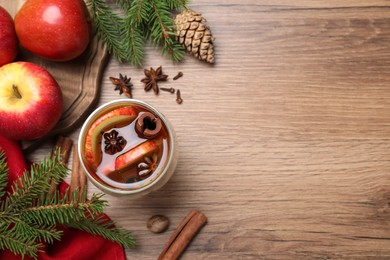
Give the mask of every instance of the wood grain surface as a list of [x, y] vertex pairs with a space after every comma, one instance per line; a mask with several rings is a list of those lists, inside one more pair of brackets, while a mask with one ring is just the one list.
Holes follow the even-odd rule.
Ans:
[[[106, 197], [111, 205], [106, 212], [121, 226], [132, 230], [138, 241], [137, 249], [126, 251], [128, 259], [156, 259], [175, 228], [193, 207], [207, 214], [208, 223], [187, 248], [181, 259], [390, 259], [390, 2], [383, 0], [359, 1], [258, 0], [224, 1], [192, 0], [190, 6], [204, 15], [215, 37], [216, 64], [212, 67], [189, 56], [179, 66], [160, 56], [160, 51], [148, 46], [145, 68], [163, 66], [164, 72], [170, 75], [170, 79], [159, 86], [180, 88], [184, 101], [182, 105], [176, 104], [174, 95], [163, 92], [156, 96], [151, 92], [144, 92], [142, 82], [143, 70], [111, 60], [104, 74], [99, 105], [121, 97], [107, 77], [122, 73], [132, 78], [134, 98], [146, 101], [160, 109], [171, 121], [176, 130], [180, 149], [180, 159], [174, 176], [161, 190], [140, 199]], [[170, 218], [171, 226], [165, 233], [156, 235], [146, 229], [146, 220], [154, 214], [163, 214]], [[50, 150], [49, 143], [31, 157], [37, 160]], [[170, 80], [181, 70], [185, 75], [177, 81]], [[99, 191], [89, 184], [89, 194]], [[76, 130], [71, 136], [76, 140], [78, 135]]]

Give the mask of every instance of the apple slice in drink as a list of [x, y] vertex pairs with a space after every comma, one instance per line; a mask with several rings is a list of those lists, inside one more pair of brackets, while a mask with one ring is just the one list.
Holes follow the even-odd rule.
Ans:
[[162, 139], [158, 138], [160, 139], [154, 139], [148, 140], [139, 145], [125, 153], [117, 157], [115, 161], [115, 169], [118, 170], [123, 170], [123, 169], [131, 166], [145, 156], [157, 150], [162, 144]]
[[108, 119], [97, 126], [94, 130], [91, 135], [92, 149], [94, 160], [96, 165], [100, 163], [102, 157], [101, 148], [102, 133], [113, 128], [117, 128], [125, 126], [129, 124], [134, 120], [136, 116], [133, 116], [121, 115], [119, 116], [115, 116], [111, 118]]
[[115, 161], [115, 170], [111, 172], [107, 173], [107, 177], [113, 180], [121, 182], [125, 182], [132, 177], [138, 177], [134, 175], [134, 171], [128, 170], [132, 167], [136, 167], [135, 164], [139, 163], [142, 158], [158, 150], [162, 145], [162, 139], [160, 138], [158, 139], [151, 139], [146, 141], [125, 153], [117, 157]]
[[87, 160], [91, 166], [96, 167], [100, 163], [101, 157], [101, 152], [99, 144], [98, 138], [101, 132], [113, 127], [119, 127], [124, 126], [129, 124], [136, 118], [138, 113], [136, 109], [132, 107], [122, 107], [114, 110], [102, 116], [95, 121], [90, 128], [87, 135], [85, 143], [85, 156]]

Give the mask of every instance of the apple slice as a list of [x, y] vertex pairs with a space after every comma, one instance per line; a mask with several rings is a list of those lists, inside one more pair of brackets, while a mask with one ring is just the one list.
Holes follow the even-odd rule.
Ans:
[[115, 170], [117, 171], [121, 171], [132, 166], [135, 163], [148, 154], [149, 154], [157, 150], [162, 144], [162, 139], [160, 138], [158, 139], [154, 139], [148, 140], [139, 145], [125, 153], [117, 157], [115, 161]]
[[[88, 132], [85, 143], [85, 155], [86, 159], [92, 166], [96, 167], [100, 163], [101, 155], [100, 148], [101, 147], [97, 146], [98, 150], [96, 150], [96, 145], [94, 145], [96, 139], [91, 136], [98, 136], [98, 133], [108, 128], [110, 124], [109, 122], [116, 122], [116, 120], [110, 121], [107, 123], [105, 123], [108, 119], [120, 116], [125, 116], [129, 117], [128, 119], [122, 118], [117, 118], [117, 120], [125, 120], [121, 124], [122, 126], [131, 123], [136, 117], [138, 113], [135, 108], [128, 106], [130, 107], [121, 107], [111, 111], [95, 120]], [[110, 126], [113, 127], [115, 124]]]
[[137, 169], [131, 169], [131, 167], [145, 156], [157, 150], [162, 144], [162, 138], [159, 139], [154, 139], [148, 140], [139, 145], [123, 154], [117, 157], [115, 163], [115, 170], [105, 172], [106, 176], [112, 180], [119, 182], [124, 183], [131, 178], [138, 177]]
[[133, 116], [122, 115], [118, 116], [115, 116], [111, 118], [108, 119], [97, 126], [91, 134], [92, 150], [94, 158], [94, 161], [96, 165], [100, 163], [101, 159], [101, 147], [102, 133], [112, 128], [116, 127], [116, 128], [125, 126], [131, 123], [136, 117], [137, 116]]

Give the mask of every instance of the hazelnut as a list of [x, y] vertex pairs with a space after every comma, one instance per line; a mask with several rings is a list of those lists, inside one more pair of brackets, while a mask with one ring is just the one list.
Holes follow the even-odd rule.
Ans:
[[147, 227], [151, 232], [156, 233], [161, 233], [165, 231], [169, 226], [169, 220], [166, 216], [160, 215], [155, 215], [151, 217], [150, 217], [148, 221], [147, 222]]

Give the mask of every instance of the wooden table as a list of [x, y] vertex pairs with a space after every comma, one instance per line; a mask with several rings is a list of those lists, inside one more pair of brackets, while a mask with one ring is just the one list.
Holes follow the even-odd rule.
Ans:
[[[383, 0], [317, 1], [299, 0], [295, 1], [273, 0], [212, 1], [192, 0], [190, 6], [204, 15], [216, 39], [216, 64], [211, 66], [188, 56], [183, 64], [175, 65], [169, 60], [160, 56], [160, 51], [148, 46], [145, 68], [163, 65], [164, 71], [172, 77], [182, 70], [185, 76], [176, 81], [169, 80], [159, 86], [179, 88], [184, 100], [182, 105], [176, 104], [174, 95], [163, 93], [156, 97], [152, 92], [144, 92], [142, 82], [143, 70], [111, 60], [104, 74], [99, 105], [121, 97], [107, 78], [122, 73], [132, 78], [134, 98], [146, 101], [160, 109], [170, 119], [176, 130], [180, 148], [180, 159], [174, 176], [160, 191], [137, 200], [107, 196], [110, 206], [106, 212], [121, 226], [132, 230], [138, 241], [138, 248], [126, 251], [128, 259], [156, 259], [176, 226], [193, 207], [207, 214], [208, 223], [185, 251], [182, 259], [261, 259], [366, 258], [383, 259], [390, 256], [390, 2]], [[162, 214], [170, 217], [171, 225], [167, 232], [157, 235], [147, 230], [145, 221], [154, 214]], [[99, 192], [91, 184], [88, 193]], [[78, 135], [77, 131], [70, 135], [76, 140]]]

